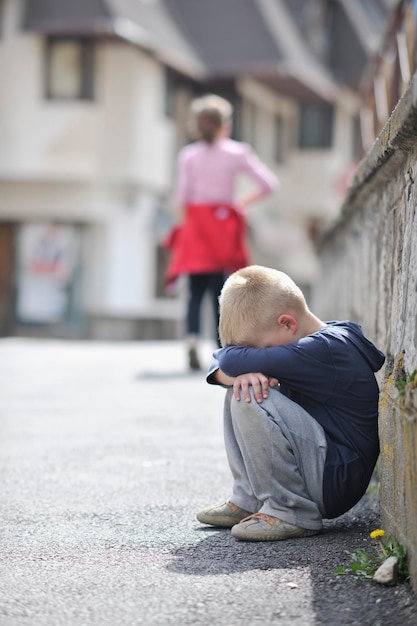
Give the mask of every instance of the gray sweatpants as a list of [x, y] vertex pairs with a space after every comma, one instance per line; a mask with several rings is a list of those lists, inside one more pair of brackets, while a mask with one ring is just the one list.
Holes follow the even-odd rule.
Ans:
[[322, 528], [322, 519], [325, 515], [322, 493], [323, 472], [327, 449], [326, 439], [322, 427], [309, 413], [275, 389], [270, 389], [268, 399], [258, 403], [251, 392], [251, 403], [234, 400], [232, 389], [227, 389], [224, 412], [224, 433], [226, 450], [230, 467], [234, 480], [232, 494], [229, 499], [236, 505], [251, 512], [261, 512], [278, 517], [284, 521], [306, 529], [316, 530]]

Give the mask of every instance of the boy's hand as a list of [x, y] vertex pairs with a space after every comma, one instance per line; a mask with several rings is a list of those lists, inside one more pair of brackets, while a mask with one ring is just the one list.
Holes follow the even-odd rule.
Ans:
[[268, 377], [261, 373], [248, 373], [236, 377], [233, 384], [233, 393], [236, 400], [240, 402], [241, 394], [245, 402], [249, 403], [251, 399], [249, 387], [252, 386], [255, 397], [258, 403], [267, 398], [268, 398], [269, 388], [275, 388], [279, 383], [277, 378]]

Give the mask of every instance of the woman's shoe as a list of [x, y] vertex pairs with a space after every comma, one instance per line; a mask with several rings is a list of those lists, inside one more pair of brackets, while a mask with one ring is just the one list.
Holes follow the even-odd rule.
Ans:
[[188, 351], [189, 366], [191, 370], [201, 370], [201, 367], [196, 348], [195, 347], [191, 347]]

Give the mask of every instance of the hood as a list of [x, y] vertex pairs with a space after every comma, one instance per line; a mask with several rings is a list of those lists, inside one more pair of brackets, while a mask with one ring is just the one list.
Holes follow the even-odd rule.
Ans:
[[[370, 341], [365, 337], [359, 324], [349, 321], [332, 321], [326, 323], [329, 330], [333, 327], [338, 327], [337, 335], [343, 334], [344, 338], [352, 343], [353, 343], [362, 356], [369, 364], [373, 372], [379, 371], [384, 363], [385, 359], [385, 354], [380, 350]], [[344, 328], [345, 332], [340, 333]]]

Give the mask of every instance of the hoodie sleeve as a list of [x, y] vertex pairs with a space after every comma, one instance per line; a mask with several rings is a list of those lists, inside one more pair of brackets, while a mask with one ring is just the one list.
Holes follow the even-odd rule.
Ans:
[[216, 380], [215, 375], [216, 371], [220, 370], [218, 361], [214, 356], [213, 359], [211, 363], [206, 377], [206, 381], [210, 384], [216, 385], [220, 386], [224, 388], [227, 388], [232, 385], [226, 385], [221, 383]]
[[331, 322], [322, 331], [306, 336], [291, 344], [262, 348], [254, 348], [246, 346], [230, 346], [216, 351], [214, 355], [217, 365], [227, 376], [234, 377], [247, 373], [260, 372], [267, 376], [277, 378], [281, 383], [299, 394], [315, 398], [320, 402], [326, 402], [335, 391], [340, 396], [341, 390], [351, 393], [360, 384], [373, 384], [375, 380], [374, 374], [383, 364], [385, 355], [363, 336], [360, 327], [350, 322]]
[[[221, 370], [229, 376], [235, 377], [245, 373], [260, 372], [267, 376], [277, 378], [280, 382], [301, 393], [309, 395], [321, 396], [323, 402], [336, 384], [336, 371], [327, 343], [323, 340], [307, 337], [300, 342], [296, 342], [288, 345], [264, 348], [254, 348], [243, 346], [232, 346], [216, 351], [214, 355]], [[322, 385], [325, 379], [327, 385]]]

